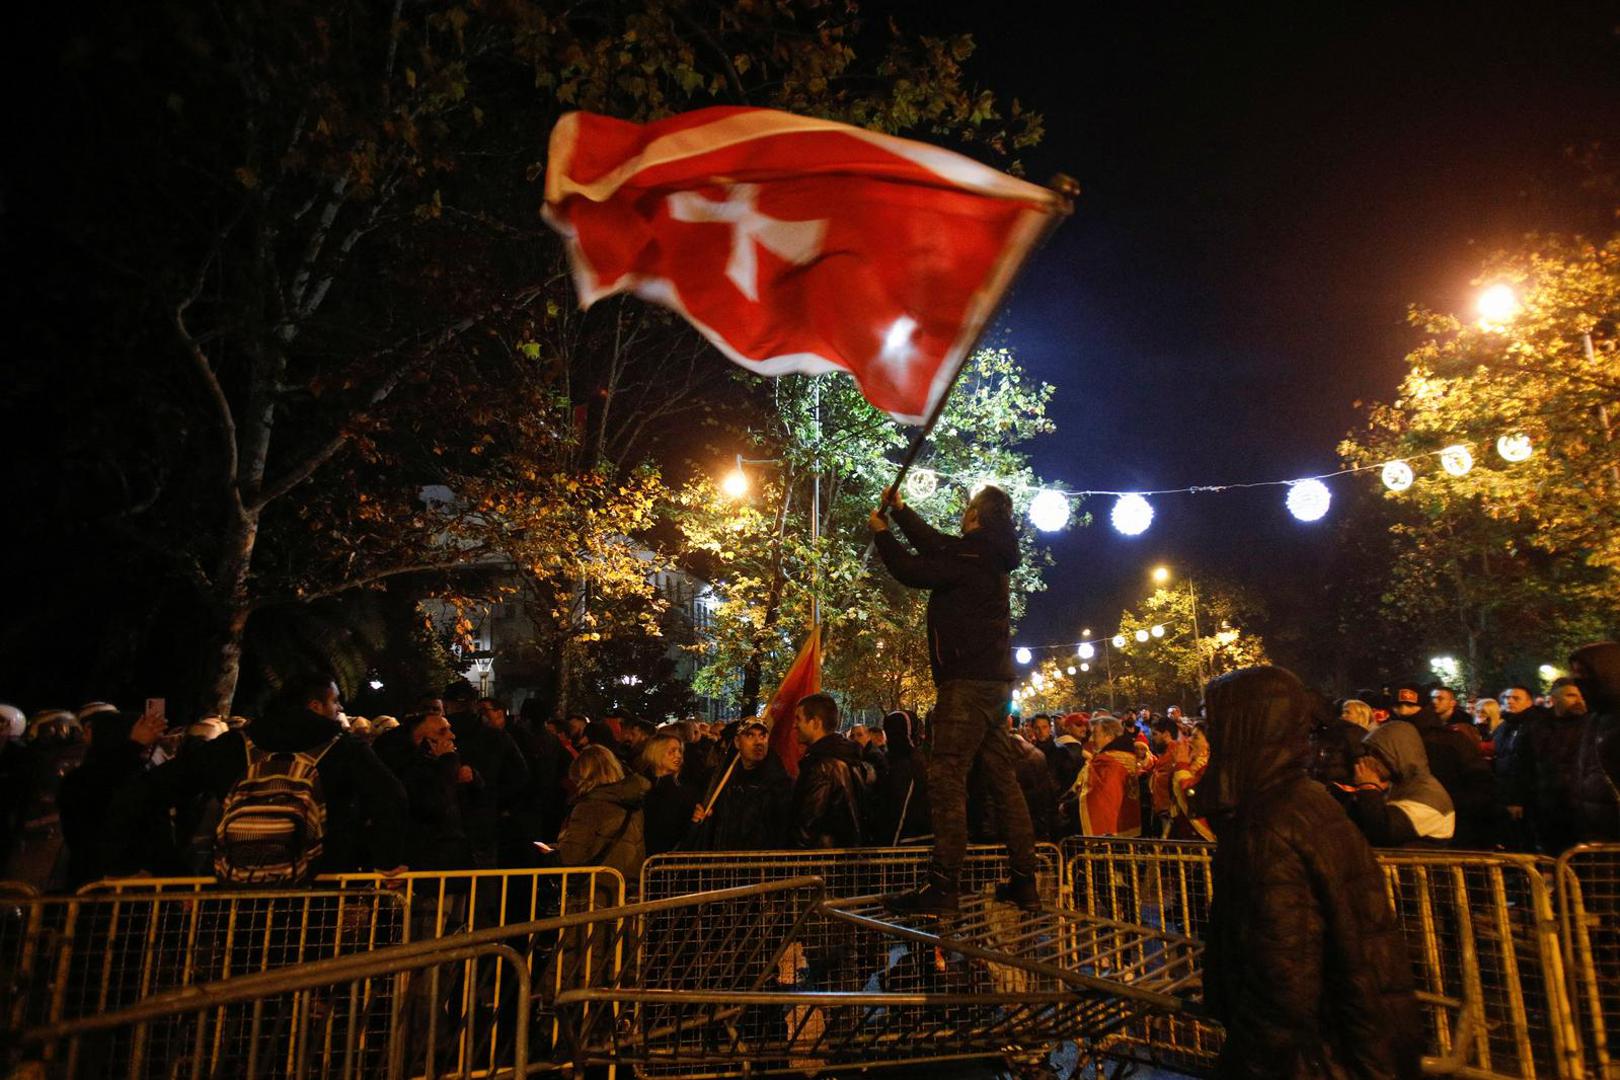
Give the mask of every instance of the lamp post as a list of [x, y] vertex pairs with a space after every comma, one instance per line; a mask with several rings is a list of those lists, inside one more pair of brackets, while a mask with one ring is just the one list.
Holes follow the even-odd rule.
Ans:
[[[1196, 669], [1200, 693], [1206, 682], [1205, 667], [1202, 654], [1201, 639], [1198, 623], [1197, 600], [1194, 582], [1190, 574], [1186, 581], [1190, 606]], [[1163, 586], [1169, 582], [1172, 575], [1168, 566], [1161, 565], [1152, 569], [1151, 576], [1155, 584]]]

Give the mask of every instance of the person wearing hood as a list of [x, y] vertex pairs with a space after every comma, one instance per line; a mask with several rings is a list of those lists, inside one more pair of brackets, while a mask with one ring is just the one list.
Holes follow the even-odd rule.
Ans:
[[1355, 760], [1353, 786], [1348, 786], [1350, 816], [1375, 847], [1423, 847], [1449, 844], [1456, 831], [1456, 815], [1452, 801], [1442, 785], [1430, 773], [1422, 739], [1411, 724], [1387, 724], [1365, 735], [1366, 754]]
[[556, 846], [560, 862], [566, 866], [607, 866], [620, 872], [627, 884], [637, 882], [646, 853], [645, 847], [643, 805], [651, 785], [647, 779], [636, 773], [626, 774], [615, 753], [606, 746], [590, 745], [583, 748], [568, 769], [568, 779], [575, 794]]
[[1522, 767], [1524, 750], [1533, 722], [1547, 711], [1534, 703], [1535, 696], [1528, 687], [1516, 684], [1500, 691], [1501, 720], [1492, 733], [1494, 749], [1492, 764], [1496, 782], [1495, 787], [1500, 813], [1499, 837], [1511, 852], [1533, 852], [1535, 848], [1533, 829], [1527, 813], [1534, 805], [1533, 784]]
[[862, 815], [862, 806], [870, 801], [863, 790], [867, 767], [857, 744], [836, 731], [838, 720], [836, 703], [828, 694], [819, 693], [806, 696], [795, 707], [794, 734], [805, 750], [794, 787], [790, 818], [789, 845], [806, 850], [857, 847], [867, 826]]
[[[1009, 581], [1020, 559], [1011, 498], [997, 486], [984, 486], [973, 496], [963, 514], [960, 537], [942, 535], [906, 506], [895, 489], [886, 493], [886, 505], [869, 516], [876, 547], [890, 573], [903, 585], [929, 590], [926, 621], [931, 671], [939, 695], [932, 719], [933, 746], [928, 778], [935, 845], [927, 882], [916, 891], [889, 898], [893, 908], [924, 913], [949, 914], [958, 911], [960, 874], [967, 843], [967, 779], [976, 760], [984, 770], [1008, 851], [1011, 874], [1000, 893], [1026, 909], [1039, 909], [1033, 824], [1016, 776], [1017, 758], [1006, 723], [1014, 673], [1011, 660]], [[885, 515], [887, 506], [917, 551], [909, 552], [891, 532]]]
[[1301, 681], [1286, 669], [1268, 666], [1243, 669], [1213, 680], [1206, 691], [1211, 763], [1197, 796], [1220, 839], [1213, 852], [1213, 897], [1205, 942], [1203, 982], [1206, 1008], [1226, 1029], [1216, 1074], [1225, 1077], [1418, 1077], [1423, 1034], [1406, 949], [1373, 851], [1324, 787], [1308, 778], [1311, 722], [1309, 698]]
[[1570, 655], [1570, 669], [1580, 688], [1589, 710], [1578, 750], [1575, 791], [1578, 837], [1583, 843], [1620, 841], [1620, 642], [1606, 641], [1583, 646]]
[[885, 845], [898, 843], [907, 837], [927, 835], [931, 827], [926, 779], [926, 760], [919, 746], [918, 720], [908, 710], [897, 710], [886, 714], [882, 723], [886, 738], [889, 769], [880, 779], [876, 843]]
[[1456, 847], [1486, 850], [1493, 846], [1494, 788], [1490, 766], [1483, 756], [1477, 737], [1446, 726], [1435, 711], [1432, 701], [1419, 684], [1410, 682], [1396, 687], [1391, 721], [1406, 721], [1416, 728], [1422, 740], [1431, 774], [1444, 787], [1457, 812]]

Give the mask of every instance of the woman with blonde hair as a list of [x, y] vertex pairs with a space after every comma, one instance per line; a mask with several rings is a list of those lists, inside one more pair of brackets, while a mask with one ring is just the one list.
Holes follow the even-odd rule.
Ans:
[[646, 779], [634, 773], [626, 775], [617, 758], [605, 747], [590, 745], [581, 750], [570, 766], [567, 777], [574, 792], [571, 808], [562, 826], [557, 846], [560, 861], [567, 866], [607, 866], [619, 871], [628, 883], [636, 880], [645, 857], [643, 804], [650, 786]]
[[688, 836], [700, 798], [697, 791], [681, 782], [680, 776], [684, 760], [685, 744], [677, 734], [666, 731], [653, 736], [643, 746], [636, 766], [652, 785], [646, 801], [646, 854], [650, 856], [673, 850]]

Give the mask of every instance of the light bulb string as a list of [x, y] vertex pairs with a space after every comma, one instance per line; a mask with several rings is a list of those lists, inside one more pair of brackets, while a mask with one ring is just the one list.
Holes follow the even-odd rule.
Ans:
[[[1122, 633], [1115, 635], [1127, 639], [1127, 646], [1113, 646], [1111, 637], [1087, 638], [1075, 642], [1035, 645], [1016, 644], [1012, 649], [1015, 654], [1021, 649], [1027, 649], [1032, 653], [1049, 650], [1077, 650], [1080, 646], [1089, 644], [1097, 648], [1110, 647], [1117, 649], [1125, 649], [1134, 638], [1135, 632], [1129, 635]], [[1152, 624], [1164, 627], [1165, 633], [1159, 637], [1154, 637], [1149, 630], [1149, 641], [1136, 644], [1148, 644], [1152, 641], [1162, 641], [1170, 639], [1172, 627], [1179, 629], [1179, 624], [1169, 623]]]
[[[1380, 470], [1397, 461], [1409, 461], [1431, 457], [1441, 457], [1460, 446], [1474, 451], [1476, 444], [1472, 442], [1459, 442], [1440, 449], [1422, 452], [1365, 465], [1349, 467], [1330, 472], [1282, 480], [1225, 483], [1219, 484], [1198, 484], [1175, 488], [1126, 490], [1104, 489], [1089, 489], [1071, 490], [1049, 486], [1020, 484], [1020, 488], [1033, 488], [1038, 491], [1050, 491], [1069, 498], [1083, 498], [1095, 496], [1155, 496], [1181, 494], [1196, 494], [1275, 487], [1289, 487], [1307, 481], [1323, 481], [1366, 472]], [[940, 479], [966, 485], [986, 478], [980, 475], [949, 474], [919, 464], [913, 471], [926, 470]]]

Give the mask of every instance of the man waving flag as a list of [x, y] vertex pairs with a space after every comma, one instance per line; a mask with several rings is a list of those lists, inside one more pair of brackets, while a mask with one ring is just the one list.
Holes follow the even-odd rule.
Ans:
[[924, 423], [942, 398], [1022, 262], [1050, 223], [1070, 208], [1064, 195], [999, 172], [953, 152], [842, 124], [762, 109], [717, 106], [642, 125], [581, 112], [564, 115], [551, 134], [543, 216], [566, 238], [581, 304], [627, 291], [678, 311], [735, 363], [762, 374], [849, 372], [872, 404], [903, 423]]

